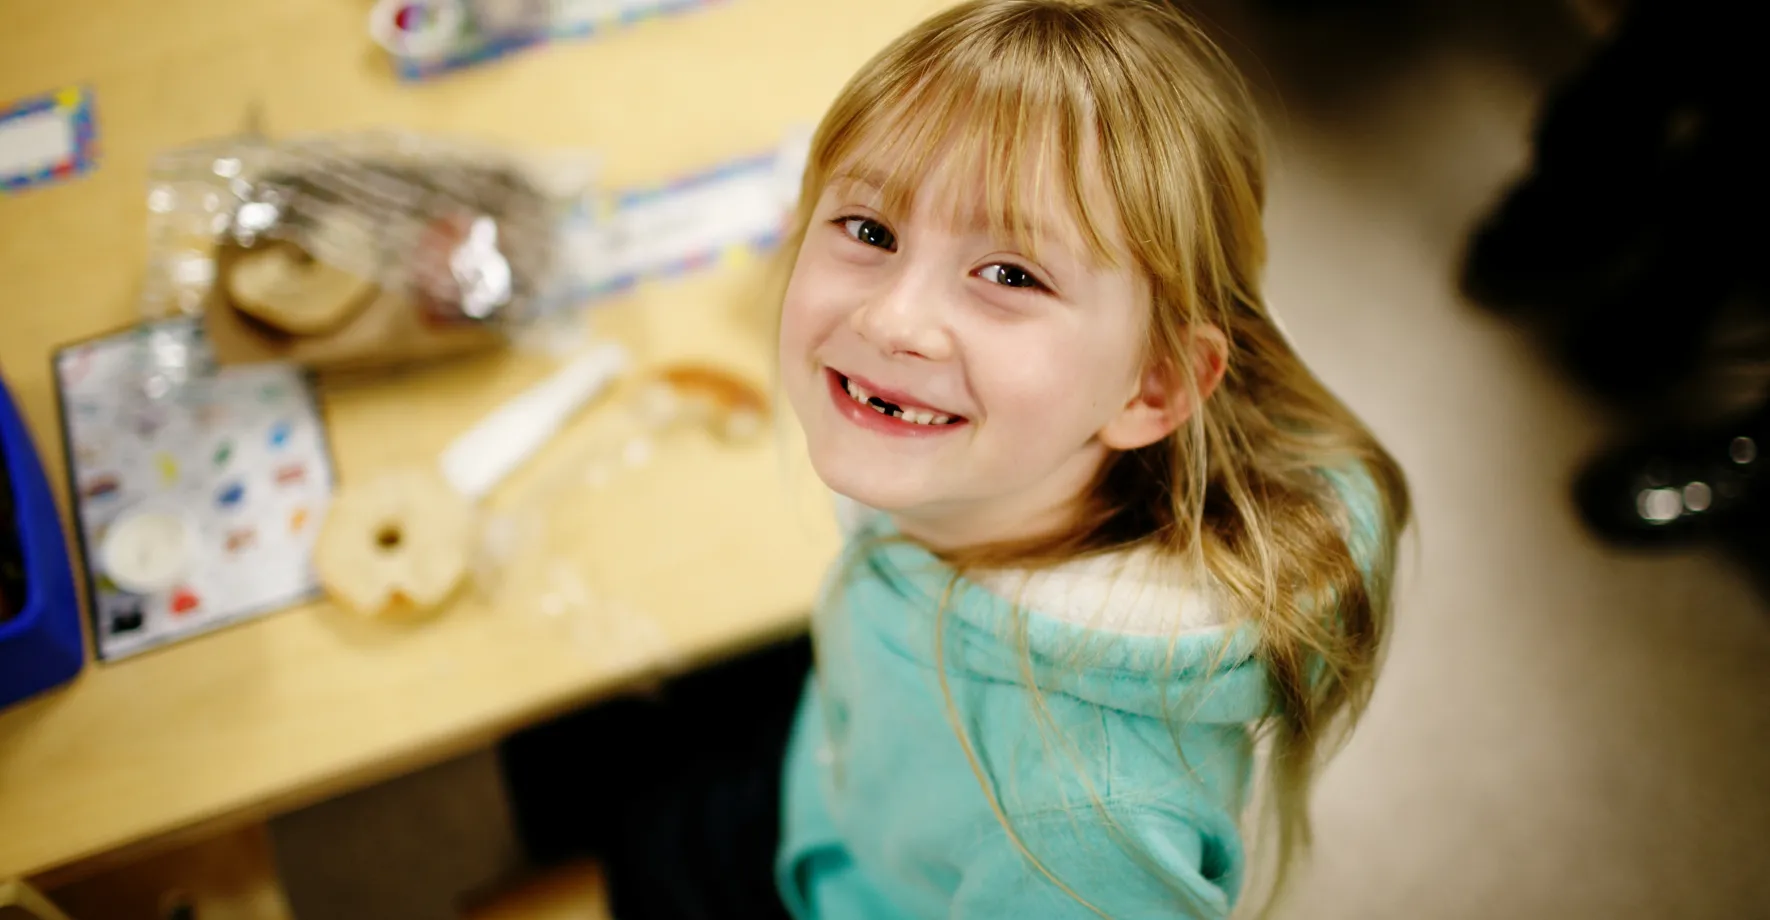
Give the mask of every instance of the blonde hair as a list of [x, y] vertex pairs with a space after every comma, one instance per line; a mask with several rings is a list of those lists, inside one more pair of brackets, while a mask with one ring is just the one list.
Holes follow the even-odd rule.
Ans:
[[[1174, 369], [1199, 408], [1174, 434], [1146, 448], [1113, 454], [1099, 471], [1073, 524], [1060, 533], [941, 554], [957, 574], [1007, 567], [1033, 568], [1137, 545], [1151, 545], [1208, 574], [1232, 617], [1255, 628], [1275, 703], [1260, 727], [1268, 740], [1267, 789], [1277, 822], [1275, 894], [1289, 865], [1309, 844], [1308, 792], [1333, 739], [1356, 721], [1370, 695], [1388, 626], [1395, 540], [1410, 513], [1404, 475], [1367, 429], [1301, 362], [1262, 300], [1264, 171], [1255, 103], [1225, 52], [1172, 5], [1154, 0], [973, 0], [936, 15], [890, 44], [851, 78], [815, 133], [796, 220], [784, 245], [784, 265], [792, 265], [826, 184], [858, 159], [883, 168], [885, 210], [901, 213], [938, 159], [956, 157], [989, 178], [987, 209], [998, 231], [1030, 244], [1034, 222], [1019, 194], [1051, 166], [1087, 246], [1107, 264], [1128, 255], [1153, 288], [1144, 359]], [[1194, 336], [1205, 326], [1220, 330], [1229, 341], [1222, 384], [1200, 405]], [[1084, 207], [1085, 169], [1111, 193], [1129, 253], [1111, 252], [1097, 214]], [[953, 724], [999, 819], [1021, 845], [955, 711]], [[1036, 686], [1031, 688], [1042, 726], [1051, 724]], [[1028, 853], [1046, 876], [1087, 904]]]

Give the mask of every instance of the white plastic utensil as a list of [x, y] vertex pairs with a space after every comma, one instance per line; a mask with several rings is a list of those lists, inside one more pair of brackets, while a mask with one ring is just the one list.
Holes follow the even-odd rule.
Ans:
[[440, 460], [443, 476], [456, 491], [471, 500], [481, 499], [506, 476], [546, 443], [572, 414], [602, 390], [626, 368], [627, 353], [618, 346], [607, 345], [571, 362], [546, 380], [510, 400], [460, 436], [443, 453]]

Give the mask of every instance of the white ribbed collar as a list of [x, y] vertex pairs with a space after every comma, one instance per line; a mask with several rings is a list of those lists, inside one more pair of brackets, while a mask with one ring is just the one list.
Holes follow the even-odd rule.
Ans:
[[[1160, 555], [1153, 547], [1144, 546], [1120, 552], [1096, 555], [1037, 570], [1012, 569], [974, 574], [972, 580], [993, 594], [1033, 612], [1102, 632], [1127, 635], [1164, 636], [1212, 630], [1225, 624], [1220, 604], [1213, 602], [1206, 577], [1190, 576], [1179, 562]], [[835, 497], [838, 517], [845, 536], [858, 531], [877, 511], [839, 495]]]

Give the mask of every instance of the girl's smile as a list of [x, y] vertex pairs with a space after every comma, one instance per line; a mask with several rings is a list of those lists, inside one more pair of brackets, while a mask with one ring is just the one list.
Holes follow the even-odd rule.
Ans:
[[902, 391], [890, 390], [855, 376], [847, 375], [826, 367], [824, 373], [828, 380], [831, 397], [841, 415], [863, 429], [894, 437], [937, 437], [955, 433], [969, 421], [962, 415], [919, 402]]

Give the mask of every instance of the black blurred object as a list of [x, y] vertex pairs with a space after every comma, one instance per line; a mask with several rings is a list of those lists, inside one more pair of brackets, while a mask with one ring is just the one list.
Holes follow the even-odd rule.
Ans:
[[1717, 537], [1751, 553], [1757, 536], [1770, 532], [1770, 481], [1761, 452], [1770, 445], [1770, 407], [1722, 425], [1655, 435], [1610, 451], [1593, 461], [1579, 478], [1575, 491], [1581, 512], [1595, 533], [1614, 543], [1637, 546], [1682, 546]]
[[1477, 229], [1464, 263], [1463, 288], [1474, 300], [1540, 328], [1576, 379], [1619, 409], [1641, 418], [1716, 415], [1743, 400], [1736, 377], [1761, 377], [1770, 360], [1770, 314], [1765, 305], [1764, 267], [1767, 146], [1757, 123], [1763, 119], [1761, 53], [1762, 6], [1708, 0], [1632, 2], [1587, 66], [1551, 94], [1537, 122], [1532, 167]]
[[612, 700], [523, 732], [500, 745], [500, 756], [518, 831], [530, 863], [542, 866], [586, 855], [601, 859], [609, 880], [612, 914], [622, 920], [787, 920], [775, 887], [773, 868], [778, 839], [785, 746], [811, 664], [810, 640], [801, 639], [673, 680], [653, 698]]
[[1770, 147], [1756, 123], [1764, 119], [1761, 55], [1762, 5], [1709, 0], [1629, 2], [1584, 67], [1551, 93], [1538, 118], [1530, 167], [1474, 232], [1463, 267], [1462, 286], [1469, 297], [1539, 333], [1574, 379], [1617, 411], [1633, 432], [1589, 463], [1574, 485], [1575, 501], [1590, 530], [1609, 542], [1636, 547], [1673, 547], [1718, 540], [1740, 552], [1754, 572], [1770, 572], [1770, 506], [1759, 452], [1770, 440], [1770, 278], [1763, 255], [1770, 240], [1764, 215], [1770, 203]]

